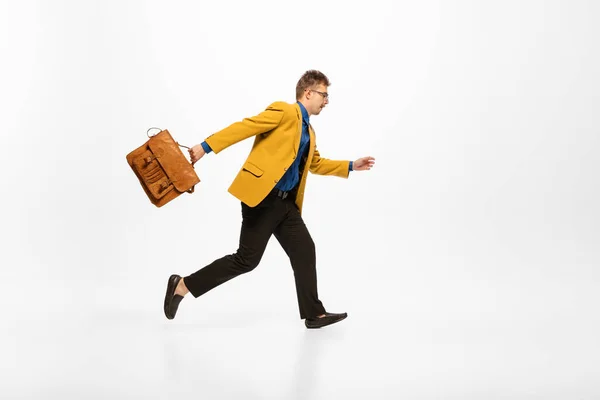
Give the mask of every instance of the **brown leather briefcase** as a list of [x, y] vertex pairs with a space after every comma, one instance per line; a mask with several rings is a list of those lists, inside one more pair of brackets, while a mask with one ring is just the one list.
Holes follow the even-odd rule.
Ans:
[[[129, 153], [126, 158], [130, 166], [133, 170], [150, 201], [157, 207], [161, 207], [185, 192], [193, 193], [195, 186], [200, 180], [195, 171], [193, 166], [181, 150], [179, 145], [167, 130], [161, 130], [158, 134], [152, 135], [146, 143]], [[150, 128], [148, 132], [153, 129], [159, 128]]]

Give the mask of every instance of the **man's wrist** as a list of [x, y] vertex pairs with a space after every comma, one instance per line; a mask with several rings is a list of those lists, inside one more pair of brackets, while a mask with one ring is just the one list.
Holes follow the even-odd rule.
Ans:
[[206, 141], [203, 141], [201, 144], [202, 147], [207, 154], [211, 152], [212, 150], [211, 148]]

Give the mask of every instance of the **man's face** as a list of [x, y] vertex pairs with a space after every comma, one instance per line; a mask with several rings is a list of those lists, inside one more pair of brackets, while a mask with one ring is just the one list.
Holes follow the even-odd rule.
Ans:
[[308, 104], [307, 111], [312, 115], [318, 115], [321, 111], [328, 103], [328, 97], [327, 88], [324, 84], [320, 84], [308, 90], [306, 94]]

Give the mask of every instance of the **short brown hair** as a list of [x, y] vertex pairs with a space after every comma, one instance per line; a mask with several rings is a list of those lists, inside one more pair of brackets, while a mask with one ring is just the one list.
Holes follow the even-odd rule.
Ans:
[[315, 85], [322, 84], [326, 86], [330, 86], [330, 82], [326, 75], [319, 71], [315, 70], [307, 70], [301, 77], [298, 82], [296, 86], [296, 99], [299, 100], [302, 96], [303, 92], [307, 89], [312, 87]]

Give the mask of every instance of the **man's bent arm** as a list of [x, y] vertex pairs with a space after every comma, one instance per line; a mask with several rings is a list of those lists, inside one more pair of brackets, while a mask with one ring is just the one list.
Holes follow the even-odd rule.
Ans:
[[312, 173], [320, 175], [331, 175], [340, 177], [344, 178], [348, 178], [351, 169], [351, 165], [352, 161], [336, 160], [332, 160], [321, 157], [317, 149], [315, 149], [313, 155], [310, 165], [309, 169]]

